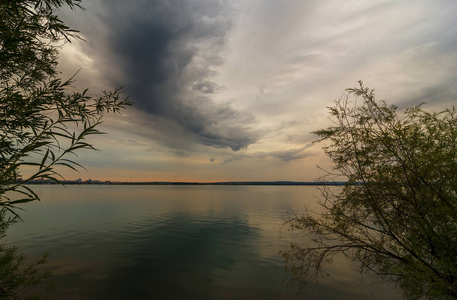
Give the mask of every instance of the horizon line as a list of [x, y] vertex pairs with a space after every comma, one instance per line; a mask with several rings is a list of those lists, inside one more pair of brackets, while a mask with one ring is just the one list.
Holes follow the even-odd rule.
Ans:
[[209, 182], [201, 181], [203, 182], [193, 181], [127, 181], [95, 180], [89, 179], [84, 181], [82, 180], [63, 180], [56, 182], [49, 180], [35, 180], [27, 182], [27, 184], [58, 184], [60, 183], [64, 185], [67, 184], [80, 184], [111, 185], [343, 185], [347, 183], [346, 181], [287, 181], [283, 180], [269, 181], [218, 181]]

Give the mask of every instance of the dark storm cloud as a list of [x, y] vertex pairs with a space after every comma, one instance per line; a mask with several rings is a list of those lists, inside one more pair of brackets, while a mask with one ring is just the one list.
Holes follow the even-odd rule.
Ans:
[[[202, 144], [219, 148], [230, 148], [235, 151], [254, 143], [260, 138], [261, 133], [253, 128], [255, 121], [251, 114], [239, 111], [228, 105], [215, 102], [210, 96], [223, 88], [211, 79], [216, 73], [214, 69], [224, 61], [222, 52], [225, 41], [225, 34], [230, 28], [230, 9], [217, 1], [163, 0], [165, 1], [141, 1], [129, 6], [123, 1], [105, 1], [107, 12], [102, 18], [108, 31], [108, 58], [118, 66], [120, 75], [111, 76], [114, 86], [124, 86], [124, 90], [134, 101], [136, 107], [150, 115], [158, 116], [166, 120], [173, 122], [183, 129], [184, 133], [192, 137]], [[180, 134], [169, 130], [167, 134]]]

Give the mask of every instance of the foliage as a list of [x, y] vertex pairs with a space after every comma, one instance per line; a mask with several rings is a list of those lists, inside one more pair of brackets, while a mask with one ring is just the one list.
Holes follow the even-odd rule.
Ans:
[[389, 105], [384, 101], [376, 101], [374, 91], [367, 88], [360, 81], [360, 86], [352, 89], [329, 109], [334, 124], [326, 129], [316, 131], [320, 141], [326, 141], [325, 153], [333, 160], [334, 170], [326, 176], [340, 175], [347, 178], [347, 184], [340, 190], [325, 187], [322, 191], [325, 200], [321, 203], [323, 212], [319, 216], [308, 210], [305, 215], [292, 217], [288, 222], [294, 230], [303, 230], [309, 240], [302, 244], [294, 244], [285, 255], [293, 272], [303, 282], [315, 281], [323, 272], [323, 268], [336, 254], [341, 254], [358, 265], [361, 271], [377, 274], [381, 280], [395, 283], [407, 299], [426, 297], [432, 299], [457, 299], [457, 110], [453, 107], [437, 113], [424, 111], [421, 105], [408, 108], [403, 114], [398, 114], [396, 106]]
[[[73, 78], [62, 81], [57, 70], [57, 58], [59, 47], [77, 37], [77, 31], [70, 28], [55, 13], [64, 5], [72, 9], [80, 8], [80, 0], [1, 0], [0, 5], [0, 189], [0, 234], [3, 241], [0, 247], [0, 298], [18, 298], [22, 289], [39, 283], [50, 275], [38, 271], [37, 267], [45, 262], [44, 258], [31, 265], [26, 265], [24, 255], [19, 252], [17, 248], [5, 242], [5, 230], [18, 216], [15, 209], [18, 204], [40, 199], [26, 184], [32, 180], [45, 179], [57, 182], [62, 179], [58, 167], [65, 167], [75, 170], [82, 167], [70, 157], [83, 149], [96, 149], [85, 140], [89, 135], [99, 134], [97, 127], [105, 113], [116, 113], [131, 103], [127, 99], [121, 99], [120, 89], [110, 92], [102, 91], [102, 96], [90, 96], [87, 90], [80, 92], [72, 91]], [[6, 219], [6, 210], [13, 215], [14, 219]], [[25, 170], [29, 174], [22, 179]]]
[[[57, 77], [57, 61], [58, 47], [74, 38], [78, 38], [75, 31], [64, 24], [55, 13], [64, 4], [73, 9], [79, 6], [79, 0], [17, 0], [17, 1], [0, 1], [0, 87], [0, 205], [9, 209], [20, 203], [39, 199], [37, 195], [23, 184], [31, 180], [46, 179], [58, 182], [61, 177], [55, 167], [62, 166], [77, 170], [80, 165], [67, 157], [80, 149], [95, 149], [92, 145], [84, 141], [88, 136], [101, 133], [95, 128], [100, 124], [102, 115], [107, 112], [117, 112], [130, 103], [127, 99], [121, 100], [119, 89], [109, 93], [104, 91], [101, 97], [90, 97], [87, 90], [80, 92], [70, 92], [72, 79], [64, 81]], [[25, 167], [32, 175], [19, 182], [21, 172]]]
[[[0, 209], [0, 237], [3, 241], [0, 245], [0, 299], [42, 299], [42, 293], [38, 293], [31, 294], [27, 293], [26, 288], [37, 286], [44, 280], [49, 278], [52, 274], [47, 270], [42, 271], [38, 268], [46, 262], [46, 255], [32, 264], [26, 263], [26, 259], [25, 255], [19, 252], [17, 247], [11, 245], [4, 240], [6, 236], [5, 233], [9, 225], [15, 222], [17, 218], [8, 218], [6, 209]], [[41, 292], [44, 292], [48, 289], [45, 289]]]

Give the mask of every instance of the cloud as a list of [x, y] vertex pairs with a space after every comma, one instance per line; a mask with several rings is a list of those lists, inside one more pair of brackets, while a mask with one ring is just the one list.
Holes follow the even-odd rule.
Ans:
[[199, 91], [202, 93], [207, 94], [211, 94], [215, 93], [224, 89], [224, 87], [218, 85], [217, 83], [209, 81], [202, 81], [196, 83], [192, 86], [193, 90]]
[[261, 151], [250, 154], [235, 154], [228, 157], [224, 159], [222, 163], [225, 164], [245, 158], [256, 158], [263, 159], [268, 157], [272, 157], [280, 160], [284, 162], [306, 158], [313, 155], [304, 151], [309, 148], [313, 145], [311, 144], [304, 145], [306, 146], [286, 150], [270, 151]]
[[214, 148], [229, 148], [235, 151], [245, 148], [265, 135], [265, 130], [252, 128], [249, 124], [255, 122], [254, 117], [250, 114], [240, 114], [228, 105], [206, 105], [203, 101], [198, 103], [189, 103], [189, 107], [185, 107], [180, 110], [180, 124], [171, 119], [164, 117], [155, 115], [151, 115], [145, 112], [137, 112], [135, 118], [129, 127], [122, 125], [123, 129], [129, 132], [133, 135], [139, 136], [166, 146], [172, 149], [185, 150], [199, 149], [198, 145], [210, 146]]
[[[261, 1], [161, 0], [150, 1], [142, 0], [126, 5], [125, 1], [85, 0], [86, 13], [68, 14], [74, 18], [69, 25], [79, 29], [88, 42], [74, 64], [84, 66], [83, 71], [92, 63], [94, 72], [114, 87], [122, 86], [136, 104], [129, 111], [131, 122], [136, 124], [128, 128], [132, 140], [138, 137], [166, 146], [152, 149], [170, 149], [175, 153], [191, 154], [202, 152], [222, 163], [247, 158], [275, 158], [279, 161], [289, 162], [303, 158], [311, 151], [299, 150], [315, 138], [308, 132], [326, 127], [329, 122], [326, 107], [348, 87], [354, 86], [360, 78], [382, 98], [401, 107], [425, 101], [438, 108], [455, 102], [457, 73], [453, 63], [456, 59], [457, 27], [452, 26], [457, 10], [456, 1], [440, 0], [433, 5], [425, 1], [409, 2], [381, 1], [377, 2], [357, 1], [342, 5], [339, 1], [289, 1], [283, 2]], [[94, 82], [91, 86], [106, 87], [101, 82]], [[247, 151], [232, 153], [247, 147]]]
[[[150, 1], [141, 1], [127, 7], [124, 1], [118, 1], [100, 2], [102, 6], [100, 20], [105, 25], [104, 46], [100, 49], [93, 49], [104, 62], [103, 69], [113, 86], [124, 86], [124, 92], [129, 95], [135, 104], [135, 108], [151, 116], [156, 116], [156, 123], [160, 120], [177, 125], [167, 128], [167, 134], [191, 136], [195, 142], [217, 148], [229, 148], [236, 151], [255, 143], [262, 137], [263, 131], [257, 129], [254, 115], [247, 111], [238, 110], [228, 104], [215, 101], [211, 96], [225, 88], [211, 79], [217, 75], [217, 69], [224, 61], [224, 48], [227, 33], [231, 27], [231, 8], [224, 2], [204, 0]], [[98, 34], [89, 31], [89, 36]], [[173, 132], [169, 128], [180, 128]], [[155, 127], [148, 130], [159, 130]], [[97, 39], [95, 35], [89, 38]]]
[[232, 155], [232, 156], [225, 158], [222, 163], [225, 164], [231, 163], [231, 162], [235, 161], [240, 160], [245, 157], [250, 157], [246, 155]]
[[286, 162], [298, 159], [302, 159], [307, 157], [310, 155], [307, 153], [303, 151], [312, 146], [312, 144], [308, 144], [308, 145], [298, 148], [296, 148], [285, 150], [266, 152], [262, 152], [257, 154], [256, 157], [265, 158], [263, 157], [268, 157], [268, 156], [280, 159]]

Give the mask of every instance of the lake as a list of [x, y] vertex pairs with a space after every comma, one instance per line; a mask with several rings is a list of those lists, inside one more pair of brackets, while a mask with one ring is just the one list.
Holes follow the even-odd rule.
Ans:
[[317, 188], [312, 186], [184, 186], [168, 185], [160, 186], [118, 185], [71, 185], [64, 187], [53, 185], [36, 185], [31, 186], [41, 198], [41, 202], [26, 203], [22, 206], [26, 211], [19, 213], [25, 222], [11, 225], [7, 233], [9, 239], [31, 258], [49, 252], [47, 267], [53, 272], [54, 287], [50, 294], [52, 299], [322, 299], [400, 299], [399, 295], [391, 286], [374, 284], [377, 280], [366, 275], [362, 278], [347, 262], [338, 260], [327, 269], [331, 277], [324, 278], [316, 285], [307, 286], [304, 295], [297, 294], [298, 286], [290, 283], [290, 278], [283, 268], [285, 264], [279, 251], [288, 249], [290, 242], [300, 240], [302, 236], [282, 226], [283, 220], [291, 210], [302, 212], [304, 205], [315, 205], [320, 194]]

